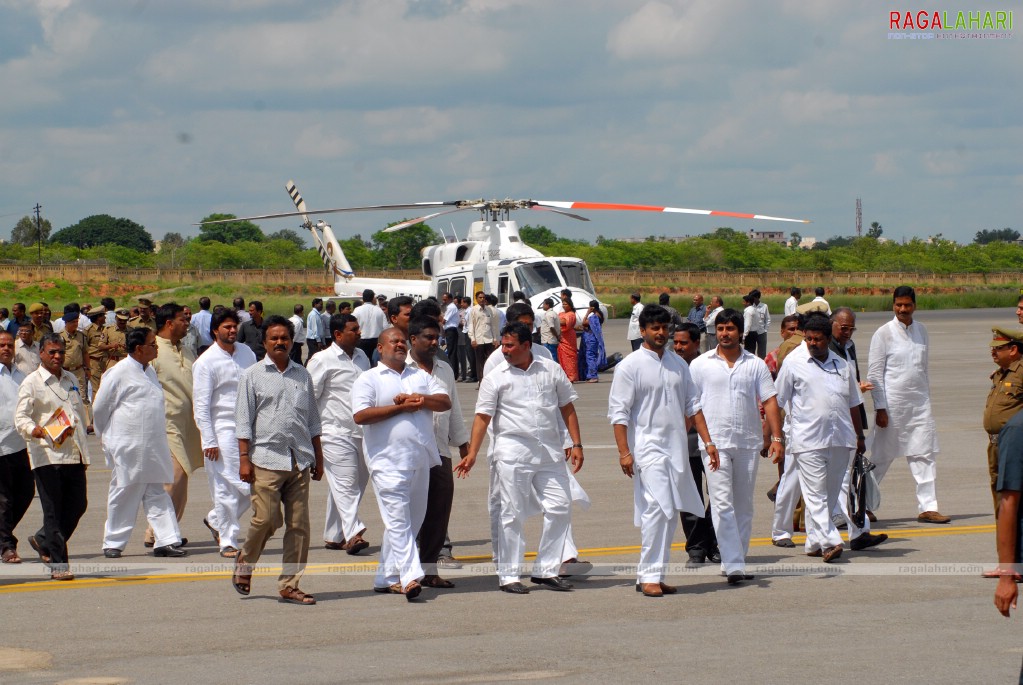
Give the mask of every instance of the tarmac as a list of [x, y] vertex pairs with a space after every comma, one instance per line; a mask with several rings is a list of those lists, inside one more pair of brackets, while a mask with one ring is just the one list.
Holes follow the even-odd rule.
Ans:
[[[302, 588], [318, 598], [316, 607], [301, 607], [277, 602], [275, 565], [280, 563], [280, 533], [271, 540], [263, 558], [268, 574], [254, 578], [252, 595], [242, 598], [230, 587], [229, 570], [201, 521], [210, 506], [205, 473], [193, 473], [182, 531], [190, 556], [180, 560], [154, 559], [142, 545], [142, 517], [123, 558], [111, 564], [100, 551], [109, 476], [95, 438], [89, 478], [90, 506], [70, 544], [75, 581], [53, 582], [26, 542], [42, 521], [35, 502], [17, 530], [26, 564], [0, 567], [0, 683], [365, 683], [615, 682], [760, 683], [832, 682], [981, 683], [1016, 682], [1023, 653], [1016, 617], [1004, 619], [992, 605], [995, 582], [979, 576], [997, 560], [981, 416], [993, 368], [988, 347], [991, 326], [1018, 326], [1013, 309], [917, 312], [929, 331], [932, 400], [939, 430], [938, 491], [940, 510], [954, 519], [950, 526], [918, 524], [912, 477], [904, 461], [894, 463], [885, 479], [875, 532], [889, 533], [891, 540], [869, 551], [849, 552], [830, 566], [803, 555], [800, 535], [795, 549], [778, 549], [770, 544], [772, 504], [765, 495], [778, 474], [770, 462], [760, 462], [749, 569], [755, 580], [729, 587], [715, 565], [688, 568], [679, 528], [668, 582], [679, 585], [679, 594], [654, 599], [633, 591], [640, 532], [633, 526], [632, 483], [621, 473], [606, 413], [611, 374], [603, 374], [600, 383], [576, 385], [586, 461], [578, 477], [593, 505], [573, 513], [575, 540], [595, 569], [566, 594], [538, 588], [524, 597], [499, 592], [490, 560], [486, 465], [480, 462], [467, 479], [457, 481], [450, 533], [463, 569], [440, 572], [457, 584], [454, 590], [425, 590], [417, 601], [371, 592], [382, 526], [370, 489], [361, 507], [371, 547], [357, 557], [324, 549], [320, 541], [327, 485], [315, 483], [311, 502], [313, 543]], [[865, 375], [870, 336], [892, 314], [860, 314], [855, 335]], [[611, 321], [604, 328], [609, 352], [627, 350], [624, 321]], [[459, 384], [459, 402], [468, 421], [473, 414], [475, 387]], [[527, 548], [535, 551], [540, 526], [534, 518], [527, 527]], [[771, 326], [770, 347], [777, 346], [779, 315]]]

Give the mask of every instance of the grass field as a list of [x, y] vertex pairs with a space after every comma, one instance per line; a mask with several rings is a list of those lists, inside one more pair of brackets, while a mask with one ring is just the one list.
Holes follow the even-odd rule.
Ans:
[[[255, 285], [239, 289], [229, 284], [211, 284], [169, 287], [154, 283], [118, 283], [115, 289], [109, 285], [97, 286], [77, 286], [68, 282], [58, 281], [44, 285], [17, 289], [13, 283], [0, 282], [0, 292], [5, 293], [0, 305], [9, 308], [15, 302], [46, 301], [57, 314], [69, 302], [98, 304], [100, 296], [113, 296], [119, 306], [132, 306], [140, 295], [152, 296], [156, 302], [176, 301], [197, 310], [199, 297], [206, 295], [216, 304], [229, 305], [235, 296], [243, 296], [247, 303], [253, 299], [262, 301], [265, 313], [292, 316], [294, 304], [302, 303], [308, 312], [312, 298], [327, 295], [327, 288], [287, 285]], [[951, 292], [929, 292], [925, 289], [918, 289], [918, 307], [922, 310], [1015, 307], [1020, 294], [1015, 287], [974, 289], [964, 288]], [[857, 311], [883, 311], [891, 309], [891, 295], [827, 293], [826, 297], [832, 306], [848, 306]], [[613, 310], [613, 317], [627, 317], [632, 308], [627, 294], [597, 291], [598, 297]], [[692, 294], [679, 293], [671, 295], [671, 304], [684, 315], [691, 305]], [[763, 299], [772, 313], [782, 312], [785, 295], [767, 295]], [[741, 294], [725, 292], [723, 296], [727, 307], [742, 308]], [[655, 294], [643, 293], [644, 303], [656, 302]], [[813, 295], [804, 295], [801, 302], [808, 302]], [[714, 291], [704, 290], [706, 301]]]

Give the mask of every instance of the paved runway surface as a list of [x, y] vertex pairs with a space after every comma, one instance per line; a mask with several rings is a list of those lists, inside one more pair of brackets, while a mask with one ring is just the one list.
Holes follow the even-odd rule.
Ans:
[[[598, 682], [777, 683], [826, 682], [985, 683], [1015, 682], [1023, 652], [1020, 625], [999, 616], [991, 601], [996, 583], [978, 576], [996, 560], [981, 415], [992, 369], [988, 344], [991, 325], [1016, 326], [1014, 311], [1007, 309], [918, 313], [930, 332], [932, 396], [939, 429], [938, 496], [941, 511], [955, 519], [949, 527], [917, 524], [912, 480], [904, 461], [894, 463], [885, 481], [876, 532], [887, 532], [892, 539], [874, 551], [845, 554], [834, 566], [770, 545], [771, 504], [764, 494], [777, 478], [774, 465], [760, 462], [750, 563], [756, 580], [730, 588], [715, 568], [686, 569], [680, 528], [672, 557], [679, 594], [654, 600], [635, 593], [629, 566], [637, 561], [639, 534], [632, 524], [632, 483], [620, 473], [606, 414], [610, 375], [578, 387], [586, 461], [579, 477], [594, 503], [588, 511], [574, 511], [575, 538], [597, 571], [568, 594], [537, 590], [525, 597], [501, 593], [487, 565], [490, 555], [485, 463], [457, 485], [450, 534], [467, 568], [449, 573], [456, 590], [425, 590], [418, 602], [370, 592], [381, 529], [372, 491], [361, 506], [372, 547], [358, 557], [323, 549], [320, 543], [326, 488], [322, 482], [313, 487], [313, 547], [302, 587], [320, 600], [314, 608], [277, 603], [275, 575], [255, 578], [251, 597], [236, 595], [202, 520], [210, 502], [204, 473], [194, 473], [182, 533], [190, 539], [188, 558], [161, 565], [142, 548], [142, 521], [119, 564], [107, 564], [100, 551], [109, 473], [96, 446], [89, 475], [89, 509], [70, 544], [75, 582], [51, 582], [25, 541], [42, 519], [36, 502], [17, 531], [26, 564], [0, 569], [0, 683], [165, 683], [510, 682], [593, 683]], [[870, 335], [892, 315], [863, 314], [856, 335], [864, 375]], [[624, 322], [605, 325], [609, 351], [626, 349]], [[476, 389], [460, 384], [462, 409], [471, 418]], [[280, 535], [269, 543], [263, 562], [280, 563]], [[539, 532], [535, 518], [527, 529], [528, 548], [535, 550]], [[777, 320], [771, 330], [771, 347], [777, 344]]]

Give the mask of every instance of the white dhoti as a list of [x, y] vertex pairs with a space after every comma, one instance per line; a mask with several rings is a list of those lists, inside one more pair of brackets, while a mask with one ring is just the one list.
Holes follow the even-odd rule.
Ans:
[[[498, 551], [502, 527], [501, 518], [501, 495], [496, 464], [491, 454], [489, 469], [489, 482], [488, 505], [490, 520], [492, 548], [493, 553], [492, 558], [495, 564], [500, 562]], [[581, 507], [584, 511], [589, 509], [591, 502], [587, 494], [571, 470], [566, 460], [565, 469], [569, 479], [570, 494], [572, 503]], [[578, 549], [575, 543], [570, 522], [566, 536], [565, 545], [562, 555], [562, 562], [578, 558]], [[542, 513], [543, 509], [537, 497], [532, 495], [526, 513], [527, 518]]]
[[500, 526], [498, 532], [498, 560], [497, 569], [500, 585], [518, 582], [525, 571], [523, 560], [525, 549], [523, 525], [529, 514], [532, 498], [538, 500], [543, 512], [543, 526], [537, 554], [530, 576], [540, 578], [556, 577], [564, 556], [566, 538], [571, 522], [571, 488], [569, 476], [563, 462], [552, 462], [541, 464], [529, 464], [497, 462], [496, 466], [500, 503]]
[[791, 539], [794, 533], [793, 518], [799, 499], [802, 494], [798, 473], [791, 452], [786, 449], [784, 461], [784, 469], [777, 488], [772, 527], [772, 540]]
[[678, 511], [686, 511], [701, 517], [706, 512], [690, 472], [681, 467], [681, 457], [677, 462], [669, 458], [648, 459], [646, 464], [637, 464], [633, 475], [634, 489], [634, 524], [641, 528], [641, 546], [637, 577], [638, 583], [657, 583], [663, 581], [670, 556], [672, 540], [679, 521]]
[[323, 536], [325, 542], [341, 543], [352, 539], [367, 528], [358, 515], [358, 510], [370, 476], [363, 457], [362, 438], [358, 436], [325, 433], [320, 436], [324, 460], [324, 473], [328, 486], [327, 509]]
[[120, 487], [115, 476], [111, 480], [108, 495], [108, 511], [102, 548], [124, 550], [128, 543], [135, 524], [140, 505], [144, 507], [147, 520], [152, 528], [155, 536], [154, 547], [161, 547], [180, 544], [181, 540], [178, 523], [172, 501], [162, 483], [129, 483]]
[[729, 448], [718, 450], [720, 464], [718, 470], [712, 471], [706, 453], [704, 457], [712, 517], [722, 559], [722, 569], [726, 574], [745, 571], [745, 556], [748, 551], [753, 517], [753, 493], [758, 465], [758, 450]]
[[216, 425], [219, 448], [219, 458], [215, 460], [206, 459], [205, 466], [212, 504], [212, 508], [207, 515], [207, 520], [213, 528], [219, 532], [221, 550], [231, 547], [241, 549], [241, 518], [251, 506], [251, 489], [249, 484], [242, 481], [239, 476], [240, 460], [233, 422], [228, 426]]
[[[794, 455], [795, 467], [797, 471], [805, 505], [805, 517], [807, 533], [805, 547], [807, 553], [829, 548], [841, 544], [842, 538], [832, 518], [837, 506], [850, 461], [851, 449], [847, 447], [833, 447], [821, 449], [804, 451]], [[850, 523], [850, 540], [861, 532]]]
[[380, 557], [374, 584], [378, 587], [387, 587], [399, 582], [404, 589], [411, 581], [422, 579], [425, 575], [420, 562], [416, 539], [425, 516], [429, 483], [429, 470], [424, 468], [413, 470], [373, 470], [370, 474], [384, 527], [381, 544]]
[[[906, 458], [912, 475], [916, 484], [916, 494], [918, 502], [918, 509], [920, 513], [927, 511], [939, 511], [936, 496], [936, 465], [935, 452], [927, 452], [920, 454], [907, 455]], [[876, 466], [873, 472], [876, 480], [879, 485], [898, 454], [893, 451], [877, 449], [877, 440], [871, 454], [870, 459]]]

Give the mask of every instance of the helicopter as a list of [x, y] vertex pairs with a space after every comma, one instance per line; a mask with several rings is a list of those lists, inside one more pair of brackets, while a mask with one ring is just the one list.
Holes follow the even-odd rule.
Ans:
[[[510, 218], [513, 211], [547, 211], [581, 221], [590, 221], [586, 217], [568, 210], [633, 211], [675, 213], [809, 224], [808, 220], [713, 210], [626, 204], [543, 200], [484, 199], [409, 203], [336, 208], [310, 211], [292, 179], [284, 185], [298, 211], [246, 217], [213, 222], [301, 217], [303, 228], [309, 230], [323, 262], [334, 278], [334, 299], [360, 300], [365, 289], [386, 297], [409, 296], [415, 301], [433, 296], [439, 300], [445, 292], [456, 298], [483, 292], [496, 294], [499, 308], [508, 307], [515, 291], [521, 291], [535, 310], [550, 297], [560, 311], [560, 292], [570, 290], [572, 305], [584, 311], [592, 300], [598, 300], [586, 263], [580, 258], [547, 256], [522, 242], [518, 223]], [[365, 278], [357, 275], [345, 255], [330, 225], [321, 219], [311, 220], [309, 215], [371, 211], [397, 211], [428, 212], [383, 229], [392, 232], [451, 213], [473, 210], [480, 214], [479, 220], [472, 222], [465, 238], [423, 248], [421, 256], [422, 279]]]

